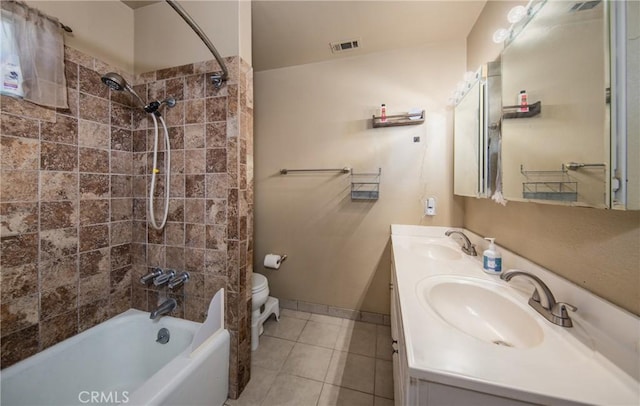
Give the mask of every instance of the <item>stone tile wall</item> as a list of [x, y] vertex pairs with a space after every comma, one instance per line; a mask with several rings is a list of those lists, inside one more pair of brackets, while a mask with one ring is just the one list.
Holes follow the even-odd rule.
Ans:
[[66, 74], [70, 108], [57, 110], [46, 108], [8, 97], [1, 97], [0, 203], [1, 335], [2, 346], [1, 367], [6, 367], [99, 323], [131, 307], [132, 169], [132, 112], [129, 98], [122, 93], [111, 92], [100, 82], [100, 75], [114, 69], [95, 59], [67, 47], [66, 52]]
[[[231, 77], [219, 90], [211, 84], [208, 73], [219, 70], [215, 60], [165, 69], [140, 75], [134, 90], [152, 100], [173, 96], [177, 101], [176, 107], [163, 111], [169, 130], [171, 153], [170, 200], [168, 222], [161, 232], [152, 229], [147, 222], [148, 189], [152, 167], [153, 123], [144, 112], [134, 111], [133, 152], [133, 306], [149, 312], [167, 297], [174, 297], [180, 305], [172, 315], [200, 322], [204, 320], [210, 300], [220, 288], [225, 288], [226, 326], [231, 334], [230, 380], [229, 396], [236, 399], [250, 378], [250, 355], [251, 279], [253, 250], [253, 100], [251, 67], [237, 57], [225, 58]], [[138, 278], [155, 267], [174, 269], [177, 273], [188, 271], [192, 277], [184, 286], [174, 291], [138, 284]], [[165, 176], [158, 176], [156, 197], [164, 196]], [[164, 173], [165, 148], [162, 142], [157, 168]], [[161, 219], [163, 200], [158, 198], [155, 202], [157, 222]]]
[[[171, 140], [171, 198], [167, 225], [160, 233], [147, 225], [148, 186], [152, 167], [153, 125], [147, 114], [136, 108], [127, 93], [110, 91], [100, 82], [100, 75], [117, 69], [67, 47], [66, 70], [70, 108], [56, 111], [2, 96], [0, 205], [2, 294], [1, 309], [2, 368], [12, 364], [99, 323], [131, 307], [149, 311], [167, 297], [175, 297], [179, 304], [173, 316], [203, 322], [211, 298], [221, 288], [225, 288], [226, 326], [231, 333], [230, 396], [236, 398], [250, 379], [251, 280], [253, 249], [253, 95], [251, 66], [234, 56], [226, 59], [231, 78], [218, 90], [211, 85], [207, 73], [219, 69], [213, 60], [141, 74], [134, 89], [149, 101], [174, 96], [178, 106], [164, 112]], [[155, 267], [191, 272], [191, 281], [172, 292], [141, 285], [137, 279]], [[162, 172], [158, 177], [156, 219], [160, 219], [165, 182]], [[161, 142], [158, 169], [164, 170], [165, 147]]]

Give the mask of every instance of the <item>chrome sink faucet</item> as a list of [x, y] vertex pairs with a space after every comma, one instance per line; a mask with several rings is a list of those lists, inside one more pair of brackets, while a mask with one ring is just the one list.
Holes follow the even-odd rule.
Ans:
[[465, 254], [472, 256], [477, 256], [477, 254], [474, 243], [473, 245], [468, 237], [462, 232], [457, 230], [449, 230], [445, 232], [446, 237], [447, 236], [451, 236], [453, 234], [457, 234], [461, 236], [464, 241], [464, 243], [461, 249]]
[[554, 324], [564, 327], [572, 327], [572, 322], [567, 310], [576, 311], [576, 307], [564, 302], [557, 302], [547, 285], [535, 275], [525, 272], [516, 270], [512, 270], [505, 273], [501, 274], [500, 278], [508, 282], [515, 276], [520, 276], [527, 277], [534, 286], [534, 292], [528, 303], [532, 307], [545, 318]]
[[174, 310], [177, 306], [177, 302], [175, 299], [171, 298], [166, 300], [158, 306], [155, 310], [150, 313], [150, 319], [154, 320], [160, 316], [165, 315], [169, 313]]

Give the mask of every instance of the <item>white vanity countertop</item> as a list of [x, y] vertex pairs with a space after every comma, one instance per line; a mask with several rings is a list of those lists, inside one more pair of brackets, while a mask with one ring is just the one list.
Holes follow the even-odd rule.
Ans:
[[[622, 358], [632, 357], [630, 369], [639, 368], [637, 339], [640, 328], [640, 319], [591, 294], [576, 286], [581, 292], [567, 293], [569, 282], [557, 282], [558, 277], [535, 272], [550, 288], [558, 301], [566, 301], [579, 307], [577, 313], [571, 315], [575, 327], [565, 328], [550, 323], [527, 304], [533, 286], [524, 278], [515, 278], [510, 282], [502, 281], [499, 277], [482, 272], [481, 261], [482, 249], [478, 247], [478, 258], [462, 254], [462, 258], [450, 260], [434, 259], [420, 252], [420, 245], [425, 243], [440, 245], [459, 250], [461, 245], [443, 233], [450, 228], [392, 225], [392, 256], [396, 271], [396, 286], [400, 301], [400, 308], [410, 375], [421, 379], [534, 403], [560, 404], [640, 405], [640, 382], [603, 355], [597, 348], [609, 340], [608, 345], [620, 347], [621, 340], [606, 338], [607, 332], [595, 331], [590, 323], [581, 319], [580, 312], [593, 316], [601, 311], [588, 306], [595, 303], [607, 315], [614, 314], [614, 321], [632, 345], [623, 352]], [[514, 348], [501, 346], [479, 340], [452, 327], [418, 298], [417, 286], [422, 279], [439, 275], [456, 275], [490, 281], [509, 287], [521, 308], [535, 318], [545, 334], [543, 342], [530, 348]], [[571, 300], [586, 295], [594, 297], [577, 304]], [[471, 233], [465, 231], [466, 235], [473, 239]], [[522, 271], [532, 272], [519, 266]], [[503, 266], [503, 272], [509, 270]]]

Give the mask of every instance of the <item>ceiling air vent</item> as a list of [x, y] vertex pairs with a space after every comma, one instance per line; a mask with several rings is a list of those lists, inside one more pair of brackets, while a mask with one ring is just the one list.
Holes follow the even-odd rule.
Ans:
[[334, 42], [330, 43], [330, 46], [333, 53], [337, 53], [346, 51], [350, 51], [356, 49], [360, 47], [360, 42], [359, 38], [354, 40]]
[[571, 9], [569, 10], [575, 12], [579, 11], [583, 11], [591, 9], [598, 5], [602, 1], [600, 0], [596, 0], [592, 1], [588, 1], [575, 3]]

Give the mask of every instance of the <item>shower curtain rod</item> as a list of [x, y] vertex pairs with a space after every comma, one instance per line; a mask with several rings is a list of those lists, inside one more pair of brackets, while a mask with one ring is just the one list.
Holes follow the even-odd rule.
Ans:
[[214, 46], [198, 25], [184, 9], [174, 0], [165, 0], [183, 19], [192, 29], [204, 43], [213, 55], [220, 66], [222, 70], [222, 74], [215, 74], [211, 76], [211, 79], [216, 88], [221, 87], [224, 81], [228, 80], [228, 71], [224, 61]]
[[55, 18], [48, 15], [44, 13], [39, 10], [29, 6], [26, 4], [19, 1], [11, 0], [9, 1], [12, 3], [21, 6], [21, 7], [35, 10], [39, 13], [38, 14], [51, 21], [58, 23], [63, 30], [69, 33], [72, 33], [73, 31], [70, 27], [64, 24]]

